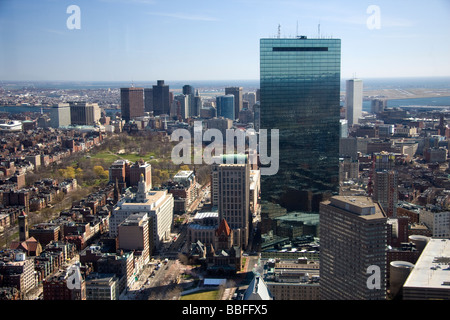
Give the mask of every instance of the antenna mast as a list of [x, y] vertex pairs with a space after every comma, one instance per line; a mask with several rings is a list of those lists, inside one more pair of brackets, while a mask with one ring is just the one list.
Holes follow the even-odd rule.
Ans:
[[277, 38], [280, 38], [281, 26], [282, 25], [278, 24], [278, 31]]

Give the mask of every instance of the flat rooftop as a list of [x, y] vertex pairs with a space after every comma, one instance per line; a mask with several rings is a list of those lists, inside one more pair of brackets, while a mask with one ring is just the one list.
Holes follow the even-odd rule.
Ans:
[[153, 190], [146, 192], [146, 198], [142, 202], [138, 202], [135, 198], [129, 199], [125, 198], [124, 200], [119, 201], [118, 206], [123, 209], [137, 207], [135, 208], [147, 209], [143, 206], [148, 206], [152, 210], [160, 206], [166, 198], [172, 195], [167, 193], [167, 190], [155, 191]]
[[418, 288], [416, 287], [450, 290], [450, 239], [430, 239], [411, 272], [404, 285], [404, 288], [409, 287]]
[[143, 212], [144, 213], [138, 213], [132, 214], [125, 219], [120, 225], [121, 226], [137, 226], [141, 225], [141, 223], [148, 219], [147, 213]]
[[331, 204], [331, 205], [360, 216], [361, 218], [368, 219], [372, 219], [385, 218], [386, 216], [381, 208], [378, 203], [373, 202], [371, 198], [364, 196], [334, 196], [327, 203]]
[[176, 175], [175, 174], [174, 178], [187, 178], [194, 173], [192, 172], [194, 171], [183, 170], [182, 171], [178, 171]]
[[218, 212], [197, 212], [193, 219], [196, 220], [207, 218], [218, 218], [219, 216]]

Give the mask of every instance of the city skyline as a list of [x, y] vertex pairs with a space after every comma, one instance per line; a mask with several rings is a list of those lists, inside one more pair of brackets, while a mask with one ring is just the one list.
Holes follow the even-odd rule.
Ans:
[[[450, 23], [448, 17], [450, 6], [446, 1], [430, 1], [426, 3], [415, 1], [390, 3], [386, 1], [368, 2], [343, 1], [339, 2], [326, 1], [319, 4], [310, 2], [235, 0], [224, 2], [195, 1], [187, 8], [179, 1], [136, 0], [132, 1], [115, 0], [81, 1], [25, 1], [15, 2], [6, 0], [0, 4], [0, 43], [4, 49], [0, 54], [0, 79], [14, 81], [147, 81], [152, 79], [195, 80], [250, 80], [259, 78], [259, 39], [270, 37], [288, 38], [303, 34], [309, 38], [342, 38], [342, 78], [377, 78], [450, 76], [450, 65], [446, 62], [450, 53]], [[79, 7], [79, 29], [68, 29], [75, 11], [68, 10], [73, 4]]]
[[[431, 17], [416, 15], [422, 7], [415, 5], [341, 1], [339, 6], [327, 0], [314, 6], [297, 0], [266, 1], [230, 0], [226, 2], [141, 0], [43, 0], [39, 2], [0, 0], [0, 71], [0, 300], [167, 300], [188, 303], [181, 315], [200, 315], [189, 301], [290, 300], [379, 300], [450, 299], [450, 286], [444, 266], [450, 262], [450, 78], [446, 63], [449, 43], [430, 29], [449, 23], [433, 16], [433, 24], [416, 33]], [[246, 316], [266, 305], [247, 304], [248, 310], [233, 302], [237, 314]], [[431, 0], [429, 7], [444, 13], [444, 1]], [[30, 80], [2, 80], [6, 75], [36, 77]], [[317, 29], [302, 30], [320, 17]], [[396, 77], [373, 78], [375, 74], [387, 73]], [[295, 22], [280, 28], [276, 20]], [[238, 79], [252, 75], [256, 69], [259, 79]], [[180, 308], [168, 306], [169, 312], [180, 314]], [[205, 314], [225, 312], [211, 307]], [[293, 18], [299, 12], [310, 20]], [[416, 77], [403, 78], [408, 70]], [[64, 75], [67, 79], [51, 80]]]

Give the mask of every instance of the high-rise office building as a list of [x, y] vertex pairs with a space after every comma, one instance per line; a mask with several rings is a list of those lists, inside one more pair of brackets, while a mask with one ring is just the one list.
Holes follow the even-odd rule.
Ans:
[[136, 117], [144, 116], [144, 88], [138, 88], [132, 87], [130, 88], [121, 88], [121, 108], [122, 118], [127, 122]]
[[373, 182], [373, 200], [380, 203], [380, 204], [386, 213], [388, 217], [397, 217], [398, 193], [398, 173], [395, 169], [395, 155], [391, 153], [382, 152], [380, 153], [374, 153], [373, 158], [374, 163]]
[[387, 100], [383, 99], [375, 99], [371, 101], [371, 112], [374, 113], [379, 113], [383, 112], [387, 105]]
[[144, 161], [142, 159], [133, 163], [125, 159], [119, 159], [113, 162], [109, 168], [109, 181], [113, 183], [117, 182], [120, 189], [128, 187], [138, 187], [142, 174], [144, 179], [146, 190], [150, 190], [152, 187], [152, 182], [151, 175], [152, 173], [151, 164]]
[[182, 93], [185, 95], [189, 95], [189, 94], [193, 95], [195, 94], [195, 90], [193, 86], [189, 85], [184, 85], [182, 89]]
[[384, 300], [386, 296], [386, 281], [387, 259], [386, 255], [387, 237], [387, 217], [378, 203], [373, 202], [370, 198], [361, 196], [350, 197], [342, 196], [336, 196], [320, 204], [320, 294], [322, 300]]
[[345, 119], [341, 119], [340, 122], [340, 138], [348, 138], [348, 121]]
[[71, 125], [92, 125], [96, 124], [99, 120], [101, 116], [101, 112], [100, 108], [97, 103], [75, 102], [69, 102], [70, 108]]
[[341, 41], [337, 39], [308, 39], [304, 36], [290, 39], [270, 38], [260, 40], [260, 98], [259, 123], [260, 129], [267, 129], [267, 140], [271, 143], [271, 129], [279, 129], [279, 169], [277, 174], [262, 176], [261, 187], [262, 200], [276, 203], [291, 211], [298, 210], [318, 213], [320, 202], [338, 193], [339, 167], [340, 91], [340, 77]]
[[250, 110], [253, 110], [253, 107], [256, 102], [256, 96], [255, 92], [247, 92], [243, 94], [243, 101], [248, 101], [248, 106]]
[[146, 186], [143, 175], [142, 174], [138, 186], [137, 194], [125, 193], [124, 197], [118, 201], [113, 210], [110, 220], [110, 237], [118, 237], [118, 227], [126, 218], [135, 213], [147, 213], [150, 220], [152, 239], [149, 240], [152, 244], [150, 248], [152, 250], [160, 246], [163, 241], [170, 238], [170, 232], [173, 220], [173, 214], [174, 202], [173, 195], [166, 190], [156, 191], [149, 191]]
[[169, 115], [170, 111], [171, 98], [170, 97], [169, 90], [169, 86], [164, 83], [164, 80], [157, 80], [157, 85], [153, 85], [153, 109], [154, 115], [160, 115], [165, 114]]
[[148, 263], [150, 256], [150, 240], [152, 235], [149, 226], [149, 218], [146, 212], [140, 213], [135, 213], [126, 218], [123, 222], [119, 224], [118, 229], [118, 244], [120, 249], [140, 252], [143, 263]]
[[241, 87], [229, 87], [225, 88], [225, 95], [234, 95], [234, 107], [235, 105], [234, 114], [235, 118], [232, 120], [235, 120], [238, 116], [243, 107], [243, 88]]
[[213, 164], [211, 170], [211, 193], [214, 203], [217, 207], [219, 215], [219, 221], [226, 220], [233, 232], [234, 244], [239, 246], [244, 249], [247, 247], [249, 238], [250, 198], [250, 167], [247, 155], [241, 155], [224, 155], [222, 158], [222, 164]]
[[191, 108], [192, 112], [192, 116], [200, 116], [200, 111], [203, 107], [203, 101], [200, 95], [199, 94], [198, 89], [193, 99], [193, 107]]
[[195, 93], [195, 91], [194, 87], [188, 84], [187, 84], [183, 86], [183, 94], [190, 94], [194, 95]]
[[182, 117], [184, 118], [196, 116], [200, 113], [196, 111], [195, 98], [195, 89], [193, 86], [189, 85], [184, 85], [182, 89], [183, 96], [184, 95], [185, 95], [188, 101], [187, 106], [187, 110], [186, 117]]
[[363, 83], [361, 79], [351, 79], [346, 81], [346, 97], [345, 99], [346, 113], [349, 126], [351, 126], [358, 123], [362, 115], [363, 91]]
[[225, 95], [217, 96], [216, 99], [217, 113], [219, 117], [223, 117], [234, 121], [236, 117], [235, 116], [235, 96], [231, 94], [229, 94]]
[[147, 112], [152, 112], [153, 110], [153, 89], [151, 88], [144, 88], [144, 111]]
[[190, 108], [190, 101], [189, 95], [181, 94], [174, 96], [174, 100], [173, 104], [177, 105], [176, 106], [176, 113], [177, 117], [179, 115], [182, 119], [186, 119], [190, 116], [189, 112]]
[[56, 128], [70, 126], [71, 124], [71, 120], [70, 105], [67, 103], [59, 103], [54, 105], [53, 105], [50, 111], [50, 125], [52, 128]]
[[136, 162], [130, 166], [129, 171], [129, 186], [138, 186], [141, 179], [141, 174], [143, 177], [143, 179], [145, 183], [145, 187], [147, 191], [151, 189], [152, 187], [152, 173], [151, 164], [144, 162], [141, 158], [141, 160]]
[[120, 189], [123, 189], [129, 186], [129, 182], [130, 162], [127, 160], [119, 159], [112, 163], [109, 169], [109, 182], [116, 183], [116, 180]]
[[259, 131], [260, 127], [260, 110], [261, 110], [260, 106], [260, 102], [258, 100], [253, 107], [254, 117], [254, 127], [256, 131]]

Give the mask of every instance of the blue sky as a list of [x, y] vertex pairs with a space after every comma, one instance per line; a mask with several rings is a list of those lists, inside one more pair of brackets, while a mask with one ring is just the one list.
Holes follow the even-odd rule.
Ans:
[[[0, 0], [0, 80], [34, 80], [116, 81], [193, 80], [259, 79], [259, 38], [277, 36], [278, 23], [281, 25], [281, 37], [291, 37], [298, 34], [317, 38], [319, 23], [322, 36], [342, 39], [342, 78], [355, 76], [363, 78], [396, 77], [450, 76], [450, 0], [407, 1], [399, 0], [392, 1], [378, 0], [363, 1], [232, 0], [92, 0], [88, 1], [68, 0]], [[71, 4], [80, 7], [80, 29], [68, 30], [66, 22], [71, 15], [65, 12]], [[367, 22], [373, 13], [366, 11], [371, 4], [379, 7], [379, 29], [368, 29]]]

